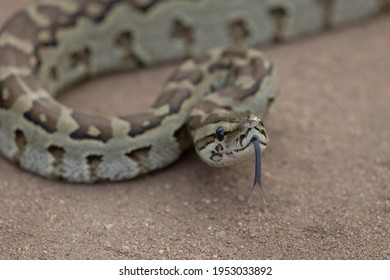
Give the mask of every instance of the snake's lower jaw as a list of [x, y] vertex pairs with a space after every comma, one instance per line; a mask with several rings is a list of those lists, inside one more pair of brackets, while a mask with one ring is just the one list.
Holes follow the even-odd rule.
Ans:
[[259, 136], [255, 136], [257, 137], [252, 137], [250, 141], [248, 142], [246, 146], [239, 150], [225, 151], [220, 153], [212, 152], [209, 156], [205, 156], [205, 154], [199, 154], [203, 161], [209, 165], [213, 167], [223, 167], [232, 165], [239, 164], [246, 160], [250, 160], [254, 157], [258, 158], [259, 156], [255, 146], [254, 142], [256, 142], [259, 150], [259, 152], [263, 152], [266, 148], [267, 138]]

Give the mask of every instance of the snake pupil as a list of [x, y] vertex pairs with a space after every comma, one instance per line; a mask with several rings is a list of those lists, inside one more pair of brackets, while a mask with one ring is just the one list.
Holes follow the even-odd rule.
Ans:
[[222, 127], [218, 127], [215, 132], [216, 137], [219, 141], [223, 141], [225, 134], [224, 128]]

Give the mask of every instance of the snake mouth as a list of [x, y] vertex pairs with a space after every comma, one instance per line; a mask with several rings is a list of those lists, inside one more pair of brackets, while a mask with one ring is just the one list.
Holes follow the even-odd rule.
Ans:
[[239, 149], [235, 149], [234, 152], [239, 152], [243, 151], [247, 149], [252, 145], [255, 140], [259, 146], [260, 149], [260, 145], [264, 146], [265, 148], [267, 145], [267, 143], [263, 141], [260, 140], [257, 136], [253, 136], [251, 140], [243, 147]]

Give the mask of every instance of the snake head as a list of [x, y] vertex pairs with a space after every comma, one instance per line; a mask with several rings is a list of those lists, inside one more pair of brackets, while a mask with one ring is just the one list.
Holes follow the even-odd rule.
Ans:
[[255, 114], [240, 112], [230, 112], [228, 113], [216, 113], [212, 114], [205, 120], [200, 128], [194, 134], [195, 149], [204, 162], [212, 166], [219, 167], [231, 165], [242, 159], [255, 154], [256, 151], [254, 142], [259, 145], [261, 152], [265, 149], [268, 142], [268, 137], [262, 121]]

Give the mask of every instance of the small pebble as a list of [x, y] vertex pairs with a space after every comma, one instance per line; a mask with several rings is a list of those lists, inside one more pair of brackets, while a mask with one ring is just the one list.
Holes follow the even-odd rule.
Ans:
[[104, 224], [104, 228], [107, 230], [111, 229], [113, 226], [113, 224], [106, 224], [105, 226]]
[[227, 234], [225, 231], [219, 231], [221, 232], [217, 232], [216, 235], [218, 238], [226, 238]]

